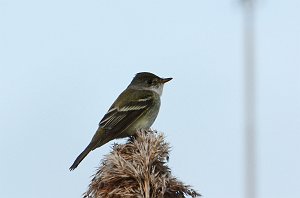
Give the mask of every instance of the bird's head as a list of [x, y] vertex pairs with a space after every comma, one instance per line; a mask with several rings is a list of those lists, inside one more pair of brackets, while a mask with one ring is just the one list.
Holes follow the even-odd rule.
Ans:
[[141, 73], [137, 73], [131, 82], [129, 86], [130, 88], [134, 88], [144, 90], [151, 90], [156, 92], [160, 95], [162, 94], [163, 86], [165, 83], [173, 79], [171, 78], [162, 78], [152, 73], [148, 72], [139, 72]]

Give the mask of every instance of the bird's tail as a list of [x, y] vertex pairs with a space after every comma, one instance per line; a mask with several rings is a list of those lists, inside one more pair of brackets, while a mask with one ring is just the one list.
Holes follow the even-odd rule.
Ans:
[[93, 150], [94, 145], [92, 141], [84, 150], [76, 159], [72, 165], [69, 169], [71, 171], [75, 169], [79, 164], [88, 154], [91, 150]]
[[105, 130], [103, 128], [99, 127], [96, 132], [88, 146], [84, 149], [84, 150], [76, 159], [72, 165], [69, 169], [71, 171], [75, 169], [83, 159], [87, 156], [89, 152], [101, 146], [106, 143], [110, 140], [110, 138], [106, 138], [104, 137], [105, 133]]

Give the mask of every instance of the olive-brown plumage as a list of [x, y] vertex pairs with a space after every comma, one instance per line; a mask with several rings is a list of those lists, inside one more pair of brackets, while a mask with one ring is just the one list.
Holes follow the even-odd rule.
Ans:
[[164, 83], [169, 81], [173, 78], [161, 78], [149, 72], [141, 72], [136, 75], [128, 86], [119, 96], [111, 106], [108, 111], [101, 120], [98, 128], [92, 139], [88, 145], [76, 159], [70, 168], [70, 170], [74, 170], [79, 164], [88, 154], [91, 151], [105, 144], [111, 140], [130, 136], [134, 135], [138, 129], [149, 129], [155, 120], [158, 114], [160, 106], [160, 97], [162, 93]]

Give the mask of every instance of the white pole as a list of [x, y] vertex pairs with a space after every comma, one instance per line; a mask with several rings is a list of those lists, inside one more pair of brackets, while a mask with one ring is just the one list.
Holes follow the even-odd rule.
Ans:
[[245, 198], [256, 198], [256, 139], [255, 116], [255, 47], [254, 43], [255, 38], [254, 31], [254, 0], [244, 0], [244, 29], [245, 63], [245, 111], [245, 173]]

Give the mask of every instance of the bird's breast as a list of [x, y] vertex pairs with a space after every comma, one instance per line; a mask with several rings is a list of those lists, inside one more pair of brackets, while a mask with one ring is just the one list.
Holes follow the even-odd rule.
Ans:
[[136, 131], [143, 129], [149, 129], [152, 125], [154, 122], [158, 114], [160, 106], [160, 102], [151, 107], [147, 112], [146, 112], [137, 119], [130, 128], [127, 133], [130, 135], [132, 135], [136, 133]]

